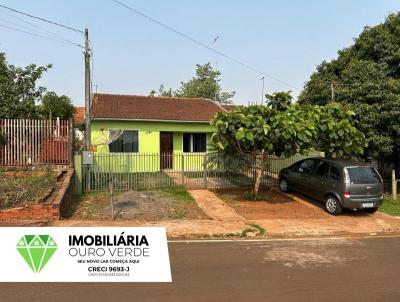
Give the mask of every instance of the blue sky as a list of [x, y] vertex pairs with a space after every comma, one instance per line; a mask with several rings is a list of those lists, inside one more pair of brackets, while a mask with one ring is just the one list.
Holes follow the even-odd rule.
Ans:
[[[266, 92], [292, 89], [296, 95], [320, 61], [334, 59], [338, 49], [351, 45], [352, 41], [366, 25], [372, 26], [382, 22], [389, 13], [400, 11], [400, 0], [338, 0], [334, 1], [300, 0], [245, 0], [158, 1], [120, 0], [127, 4], [229, 55], [290, 84], [298, 89], [288, 87], [269, 78], [264, 79]], [[151, 89], [157, 89], [161, 83], [168, 87], [177, 88], [180, 82], [193, 77], [195, 64], [210, 62], [221, 70], [223, 90], [236, 91], [235, 103], [244, 104], [260, 100], [262, 86], [260, 75], [215, 54], [139, 16], [133, 14], [110, 0], [97, 1], [93, 0], [0, 0], [1, 4], [39, 16], [81, 29], [88, 27], [94, 54], [93, 80], [99, 92], [147, 95]], [[0, 52], [5, 52], [9, 63], [20, 66], [35, 63], [40, 65], [51, 63], [55, 66], [44, 76], [40, 83], [59, 94], [65, 94], [71, 97], [76, 105], [82, 105], [84, 101], [83, 55], [80, 48], [27, 35], [0, 27]], [[81, 35], [27, 18], [18, 16], [62, 37], [83, 44]], [[28, 30], [30, 25], [13, 18], [8, 11], [0, 8], [0, 25], [15, 27], [20, 24]], [[221, 36], [213, 46], [212, 41], [217, 35]]]

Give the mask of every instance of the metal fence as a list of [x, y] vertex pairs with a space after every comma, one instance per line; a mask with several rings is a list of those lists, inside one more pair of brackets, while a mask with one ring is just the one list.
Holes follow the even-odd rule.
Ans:
[[[218, 153], [182, 153], [176, 154], [112, 153], [93, 153], [92, 164], [88, 165], [82, 165], [83, 183], [83, 191], [87, 192], [98, 191], [107, 191], [111, 181], [114, 191], [153, 189], [169, 186], [180, 185], [190, 189], [200, 189], [204, 188], [211, 189], [250, 187], [254, 185], [256, 174], [256, 157], [248, 155], [229, 155]], [[288, 158], [271, 156], [266, 160], [264, 172], [261, 181], [261, 187], [278, 186], [278, 175], [280, 170], [303, 158], [319, 156], [320, 152], [307, 155], [296, 155]]]
[[0, 166], [16, 166], [39, 165], [70, 165], [72, 156], [72, 125], [69, 121], [63, 120], [45, 120], [23, 119], [0, 119], [0, 133], [3, 139], [0, 142]]

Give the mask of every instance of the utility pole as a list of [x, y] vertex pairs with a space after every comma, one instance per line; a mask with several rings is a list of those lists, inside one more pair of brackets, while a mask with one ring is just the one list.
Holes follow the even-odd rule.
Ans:
[[91, 102], [90, 79], [90, 50], [89, 45], [88, 28], [85, 28], [85, 48], [84, 52], [85, 66], [85, 142], [84, 146], [85, 151], [91, 151], [91, 128], [90, 124], [91, 112]]
[[265, 79], [264, 75], [260, 80], [262, 80], [262, 92], [261, 105], [263, 105], [264, 99], [264, 88], [265, 82], [264, 84]]
[[[217, 92], [218, 81], [216, 77], [215, 83], [216, 85], [214, 100], [216, 102], [218, 102], [217, 97], [218, 97]], [[215, 64], [215, 71], [217, 74], [218, 70], [218, 61], [216, 61]], [[219, 35], [217, 35], [213, 40], [213, 44], [215, 44], [219, 38]]]
[[334, 92], [335, 94], [334, 89], [334, 84], [332, 80], [331, 82], [331, 86], [330, 84], [331, 92], [331, 102], [334, 102]]

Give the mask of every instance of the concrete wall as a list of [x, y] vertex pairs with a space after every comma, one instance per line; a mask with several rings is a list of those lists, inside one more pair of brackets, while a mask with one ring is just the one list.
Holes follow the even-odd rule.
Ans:
[[82, 182], [83, 184], [82, 175], [82, 156], [79, 154], [75, 154], [73, 158], [74, 169], [75, 171], [73, 179], [74, 187], [73, 193], [76, 195], [81, 195], [82, 193]]

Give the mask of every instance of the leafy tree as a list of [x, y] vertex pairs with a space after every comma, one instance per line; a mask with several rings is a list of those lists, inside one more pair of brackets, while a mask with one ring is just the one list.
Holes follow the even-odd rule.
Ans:
[[331, 98], [331, 85], [333, 85], [335, 101], [348, 105], [356, 113], [355, 118], [357, 122], [356, 126], [365, 134], [368, 144], [365, 154], [382, 160], [395, 162], [396, 170], [400, 172], [400, 13], [389, 15], [384, 23], [373, 27], [366, 27], [362, 33], [355, 40], [353, 45], [338, 52], [338, 58], [328, 62], [322, 62], [317, 68], [316, 72], [312, 74], [299, 97], [299, 102], [303, 104], [317, 104], [324, 105], [328, 103]]
[[0, 53], [0, 118], [32, 118], [37, 117], [37, 109], [35, 103], [41, 96], [45, 90], [45, 87], [36, 87], [36, 82], [52, 65], [40, 66], [36, 66], [35, 64], [31, 64], [23, 68], [8, 64], [4, 53]]
[[217, 113], [210, 124], [216, 127], [216, 131], [212, 137], [212, 142], [216, 148], [226, 153], [233, 153], [248, 154], [255, 157], [256, 167], [256, 179], [254, 187], [254, 194], [257, 195], [268, 156], [273, 155], [281, 156], [282, 155], [289, 156], [299, 153], [305, 153], [310, 150], [315, 149], [326, 152], [326, 156], [350, 157], [362, 154], [365, 143], [364, 135], [353, 126], [352, 122], [353, 112], [336, 103], [325, 106], [293, 104], [286, 106], [284, 110], [258, 105], [245, 107], [241, 106], [233, 111]]
[[[163, 84], [161, 84], [159, 88], [158, 92], [158, 96], [171, 97], [176, 96], [176, 94], [171, 88], [167, 89], [165, 89]], [[152, 90], [149, 95], [152, 96], [156, 96], [157, 94], [157, 92], [154, 90]]]
[[293, 98], [291, 95], [291, 91], [290, 90], [288, 91], [276, 92], [271, 95], [272, 94], [267, 94], [265, 95], [267, 100], [267, 106], [268, 106], [279, 111], [282, 111], [286, 109], [291, 103]]
[[[193, 78], [186, 82], [181, 82], [181, 87], [174, 91], [170, 88], [166, 90], [162, 84], [159, 90], [157, 95], [164, 96], [186, 97], [191, 98], [206, 98], [211, 99], [221, 104], [228, 104], [232, 103], [232, 99], [236, 92], [223, 92], [221, 86], [220, 81], [221, 72], [215, 69], [213, 69], [210, 63], [207, 63], [203, 65], [197, 64], [196, 67], [196, 74]], [[154, 89], [150, 93], [150, 95], [156, 95], [157, 93]]]
[[49, 118], [49, 119], [58, 117], [61, 119], [69, 120], [68, 119], [72, 118], [75, 111], [75, 107], [74, 107], [70, 98], [64, 95], [59, 96], [54, 92], [48, 92], [41, 98], [41, 104], [39, 107], [39, 112], [42, 118]]

